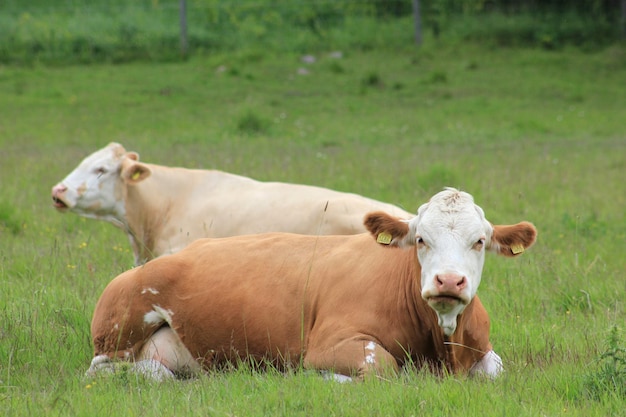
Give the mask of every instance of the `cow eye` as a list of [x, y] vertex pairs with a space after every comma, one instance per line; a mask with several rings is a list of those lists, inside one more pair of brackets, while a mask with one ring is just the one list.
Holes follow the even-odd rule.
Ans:
[[107, 173], [107, 172], [106, 168], [102, 167], [98, 167], [95, 171], [96, 175], [101, 176]]
[[481, 250], [484, 245], [485, 241], [485, 238], [479, 238], [473, 245], [473, 249], [477, 250]]
[[416, 242], [417, 240], [417, 244], [421, 245], [425, 244], [425, 243], [422, 237], [417, 237]]

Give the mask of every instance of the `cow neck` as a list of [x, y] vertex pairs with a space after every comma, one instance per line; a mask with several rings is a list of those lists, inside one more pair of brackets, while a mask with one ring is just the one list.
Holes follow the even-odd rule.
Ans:
[[456, 355], [457, 351], [457, 342], [455, 340], [455, 335], [449, 336], [445, 335], [442, 329], [438, 325], [433, 328], [433, 338], [436, 354], [436, 363], [434, 365], [436, 369], [436, 373], [443, 374], [447, 373], [450, 374], [454, 374], [464, 367], [460, 365]]
[[[152, 175], [140, 183], [127, 187], [126, 204], [126, 230], [134, 252], [136, 264], [141, 264], [159, 255], [156, 251], [155, 244], [162, 232], [164, 224], [168, 224], [172, 202], [177, 200], [176, 192], [179, 187], [168, 187], [159, 175], [159, 170], [157, 166], [151, 165]], [[167, 193], [163, 193], [163, 189], [167, 189]]]
[[454, 374], [456, 373], [458, 368], [455, 354], [454, 343], [450, 336], [443, 334], [443, 342], [445, 351], [444, 362], [447, 372]]
[[414, 249], [406, 250], [407, 254], [407, 271], [403, 274], [407, 278], [404, 290], [408, 299], [407, 308], [411, 321], [416, 328], [424, 326], [424, 317], [428, 317], [431, 313], [430, 308], [421, 297], [421, 268]]
[[435, 312], [423, 299], [421, 295], [421, 267], [414, 250], [404, 251], [405, 255], [404, 262], [406, 269], [401, 273], [405, 280], [402, 288], [404, 303], [402, 312], [409, 315], [411, 328], [407, 329], [406, 350], [417, 364], [425, 361], [435, 371], [443, 365], [449, 369], [450, 355], [444, 342], [444, 334], [438, 324], [438, 320]]
[[[431, 349], [426, 349], [424, 358], [428, 361], [435, 371], [439, 373], [445, 372], [454, 373], [461, 369], [469, 369], [464, 360], [467, 355], [458, 355], [459, 351], [465, 348], [463, 344], [463, 337], [458, 335], [463, 329], [459, 328], [451, 337], [446, 336], [439, 325], [436, 313], [421, 296], [421, 266], [414, 253], [408, 263], [409, 267], [406, 276], [411, 277], [407, 282], [407, 294], [411, 294], [412, 299], [411, 306], [408, 310], [415, 327], [415, 337], [416, 343], [424, 345], [424, 335], [429, 334]], [[460, 324], [465, 323], [461, 318], [466, 311], [470, 314], [472, 302], [458, 319]]]
[[488, 315], [479, 298], [475, 297], [457, 319], [458, 325], [456, 331], [449, 339], [445, 346], [449, 352], [449, 359], [453, 371], [458, 372], [467, 371], [489, 351], [492, 347], [489, 341], [489, 329], [490, 325]]

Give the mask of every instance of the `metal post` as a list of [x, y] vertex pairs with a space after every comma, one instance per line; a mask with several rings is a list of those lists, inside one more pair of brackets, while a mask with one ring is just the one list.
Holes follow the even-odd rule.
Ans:
[[180, 42], [181, 54], [183, 58], [187, 56], [188, 50], [187, 25], [187, 15], [186, 0], [180, 0], [179, 4], [180, 6], [179, 10], [180, 24]]
[[626, 40], [626, 0], [621, 0], [621, 18], [622, 34], [622, 38]]
[[414, 17], [415, 35], [415, 42], [418, 46], [422, 44], [422, 29], [419, 0], [413, 0], [413, 13]]

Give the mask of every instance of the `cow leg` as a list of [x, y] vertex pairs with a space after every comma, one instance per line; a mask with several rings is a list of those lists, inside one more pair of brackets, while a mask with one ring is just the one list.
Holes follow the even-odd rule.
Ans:
[[93, 358], [90, 365], [89, 369], [86, 371], [86, 375], [92, 377], [102, 373], [113, 373], [115, 370], [114, 364], [110, 358], [106, 355], [102, 354], [103, 355], [98, 355]]
[[[169, 326], [163, 326], [148, 339], [135, 357], [129, 371], [142, 375], [147, 378], [159, 381], [177, 377], [188, 377], [198, 373], [201, 369], [199, 363], [195, 361], [178, 336]], [[89, 376], [105, 373], [115, 373], [121, 365], [120, 361], [111, 359], [108, 355], [103, 354], [93, 357], [89, 370], [85, 374]]]
[[200, 366], [182, 342], [176, 333], [168, 326], [163, 326], [158, 330], [148, 339], [135, 358], [135, 368], [138, 372], [154, 379], [163, 379], [168, 373], [172, 376], [188, 377], [198, 373], [200, 370]]
[[[304, 367], [308, 369], [315, 369], [325, 371], [331, 371], [343, 375], [352, 376], [359, 380], [363, 380], [370, 376], [379, 376], [397, 372], [399, 368], [396, 360], [392, 355], [375, 341], [366, 339], [358, 338], [360, 339], [351, 339], [343, 341], [328, 349], [320, 350], [314, 349], [309, 349], [304, 358]], [[329, 379], [339, 380], [343, 383], [343, 378], [339, 376], [326, 377]]]

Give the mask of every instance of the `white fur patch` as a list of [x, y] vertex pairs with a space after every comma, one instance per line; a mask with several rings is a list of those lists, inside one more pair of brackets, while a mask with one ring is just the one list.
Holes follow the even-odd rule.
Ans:
[[479, 361], [474, 364], [470, 370], [470, 375], [475, 376], [480, 376], [480, 375], [489, 377], [494, 378], [504, 371], [502, 360], [499, 355], [492, 350], [490, 350]]
[[148, 292], [154, 295], [160, 294], [159, 293], [159, 291], [153, 288], [144, 288], [141, 292], [141, 294], [144, 294]]
[[333, 373], [328, 371], [321, 371], [322, 375], [324, 379], [324, 380], [328, 380], [340, 383], [344, 383], [353, 382], [353, 379], [350, 377], [345, 375]]
[[375, 364], [375, 358], [376, 356], [374, 350], [375, 352], [376, 344], [372, 341], [370, 341], [365, 347], [366, 350], [371, 351], [365, 357], [365, 363], [370, 364]]
[[153, 310], [147, 312], [144, 316], [144, 323], [154, 325], [162, 323], [164, 321], [171, 325], [173, 313], [174, 312], [168, 309], [167, 310], [157, 305], [153, 305]]
[[174, 379], [175, 377], [171, 370], [158, 361], [153, 359], [147, 359], [135, 363], [132, 369], [132, 371], [149, 379], [156, 381], [162, 381], [168, 379]]

